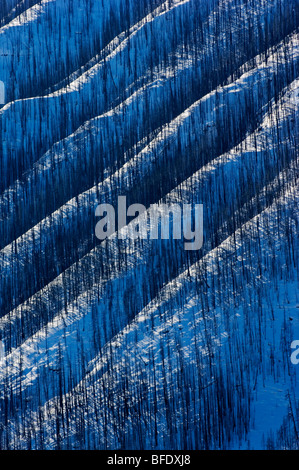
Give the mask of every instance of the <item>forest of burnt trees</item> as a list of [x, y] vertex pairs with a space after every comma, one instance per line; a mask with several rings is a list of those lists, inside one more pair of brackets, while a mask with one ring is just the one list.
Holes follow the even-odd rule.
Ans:
[[[298, 2], [292, 0], [34, 0], [8, 0], [0, 5], [0, 79], [5, 85], [6, 103], [0, 110], [0, 336], [6, 355], [0, 362], [0, 449], [218, 449], [241, 448], [295, 449], [299, 446], [298, 369], [290, 361], [290, 343], [299, 338], [298, 297], [298, 67]], [[116, 204], [119, 195], [126, 196], [128, 205], [164, 203], [204, 204], [204, 243], [200, 251], [184, 251], [184, 240], [97, 240], [95, 208], [102, 203]]]

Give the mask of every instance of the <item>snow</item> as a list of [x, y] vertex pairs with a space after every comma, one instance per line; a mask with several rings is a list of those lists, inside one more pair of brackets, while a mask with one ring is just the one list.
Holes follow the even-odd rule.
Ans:
[[[5, 84], [6, 103], [1, 109], [0, 190], [0, 447], [11, 449], [241, 449], [286, 448], [298, 446], [294, 423], [298, 417], [298, 367], [290, 362], [292, 342], [299, 339], [298, 248], [298, 36], [295, 29], [295, 0], [216, 0], [126, 1], [56, 0], [9, 2], [0, 11], [0, 78]], [[147, 211], [122, 229], [125, 234], [150, 215], [151, 204], [204, 204], [204, 236], [202, 248], [193, 254], [184, 250], [184, 240], [121, 240], [117, 231], [102, 243], [95, 239], [95, 208], [100, 203], [116, 203], [118, 195], [127, 195], [128, 204], [141, 203]]]

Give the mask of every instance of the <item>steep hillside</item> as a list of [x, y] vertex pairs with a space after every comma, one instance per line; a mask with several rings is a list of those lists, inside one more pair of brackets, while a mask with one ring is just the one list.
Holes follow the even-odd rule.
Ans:
[[[298, 241], [298, 73], [299, 69], [298, 4], [295, 0], [42, 0], [10, 0], [0, 6], [0, 80], [4, 82], [7, 102], [0, 110], [0, 342], [0, 436], [0, 449], [226, 449], [299, 448], [299, 365], [291, 363], [291, 342], [299, 339]], [[149, 220], [152, 204], [203, 204], [203, 246], [198, 250], [186, 251], [183, 239], [132, 239], [127, 236], [137, 222]], [[142, 203], [147, 211], [103, 241], [96, 239], [96, 206], [107, 202], [117, 207], [118, 196], [127, 196], [127, 204]]]

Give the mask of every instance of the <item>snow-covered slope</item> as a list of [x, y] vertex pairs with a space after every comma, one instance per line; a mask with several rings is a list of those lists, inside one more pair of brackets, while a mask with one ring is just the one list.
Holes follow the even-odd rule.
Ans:
[[[7, 102], [0, 111], [1, 132], [0, 183], [0, 337], [6, 356], [0, 360], [0, 448], [11, 449], [144, 449], [296, 448], [298, 444], [298, 367], [290, 362], [292, 340], [299, 340], [298, 257], [298, 60], [297, 3], [293, 0], [213, 0], [126, 0], [45, 0], [41, 2], [10, 0], [0, 12], [0, 80], [5, 81]], [[204, 204], [204, 244], [198, 252], [184, 251], [184, 240], [120, 240], [115, 233], [103, 243], [95, 238], [95, 207], [101, 203], [115, 203], [119, 195], [127, 195], [128, 204], [143, 203], [147, 209], [154, 203]]]

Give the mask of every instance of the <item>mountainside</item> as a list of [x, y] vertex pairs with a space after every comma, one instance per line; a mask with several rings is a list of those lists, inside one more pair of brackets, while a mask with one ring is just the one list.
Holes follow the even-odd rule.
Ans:
[[[299, 340], [298, 239], [298, 137], [299, 76], [298, 2], [294, 0], [6, 0], [0, 7], [0, 79], [5, 85], [5, 103], [0, 109], [0, 449], [299, 449], [299, 366], [291, 361], [291, 343]], [[203, 244], [199, 250], [187, 251], [184, 239], [147, 239], [120, 237], [149, 217], [152, 204], [203, 204]], [[147, 211], [102, 241], [96, 238], [96, 206], [107, 203], [117, 207], [118, 196], [126, 196], [128, 204], [143, 204]]]

